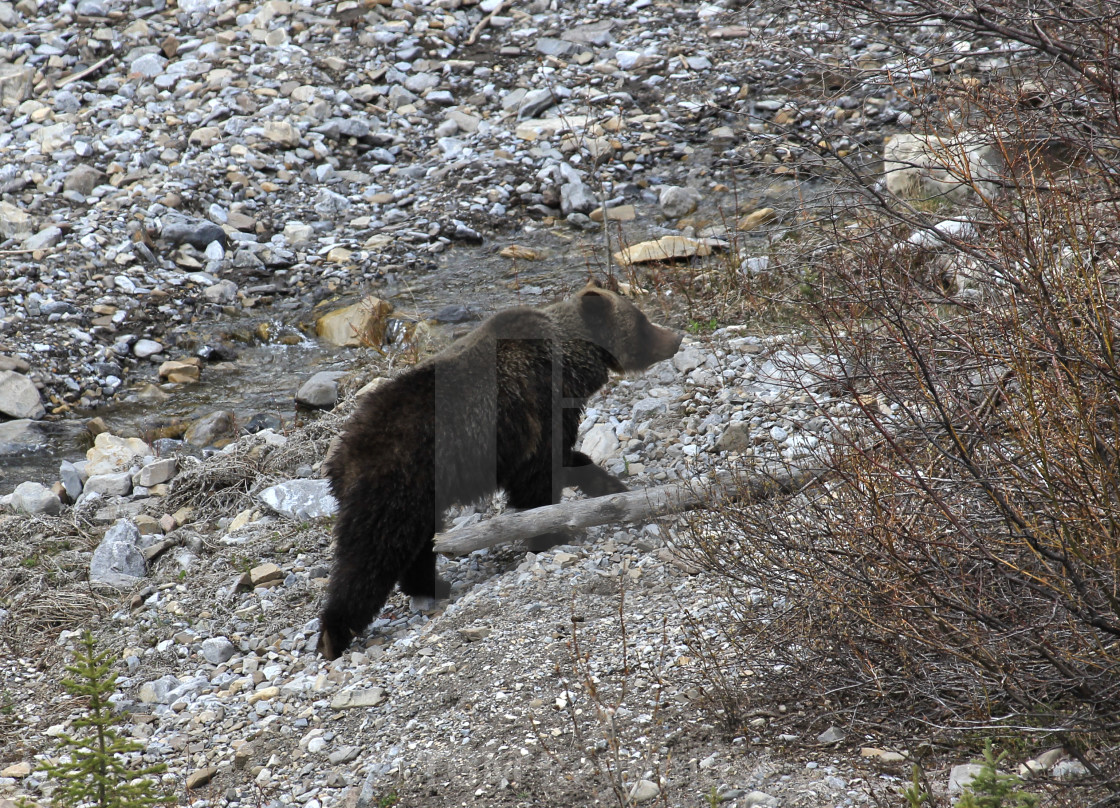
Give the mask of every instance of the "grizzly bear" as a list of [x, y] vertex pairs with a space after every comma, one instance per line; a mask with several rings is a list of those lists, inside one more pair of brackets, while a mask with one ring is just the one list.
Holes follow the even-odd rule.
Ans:
[[608, 372], [640, 371], [675, 354], [682, 339], [675, 331], [653, 324], [633, 303], [593, 282], [570, 299], [539, 309], [520, 307], [500, 312], [454, 344], [362, 397], [324, 466], [339, 507], [334, 533], [335, 555], [320, 623], [319, 653], [335, 660], [383, 606], [395, 583], [408, 595], [447, 598], [451, 586], [437, 576], [433, 537], [441, 528], [444, 511], [454, 505], [472, 502], [503, 488], [510, 506], [525, 509], [557, 503], [564, 487], [577, 486], [590, 497], [625, 491], [625, 485], [573, 448], [585, 402], [608, 380]]

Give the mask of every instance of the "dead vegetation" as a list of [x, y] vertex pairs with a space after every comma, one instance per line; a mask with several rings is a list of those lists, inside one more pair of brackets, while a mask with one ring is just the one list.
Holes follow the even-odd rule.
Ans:
[[[1060, 805], [1120, 804], [1120, 316], [1120, 209], [1117, 205], [1117, 145], [1120, 141], [1120, 16], [1107, 4], [1036, 4], [1025, 22], [1020, 4], [970, 5], [916, 2], [897, 6], [854, 0], [810, 6], [873, 41], [905, 26], [933, 27], [929, 50], [909, 55], [906, 69], [882, 73], [911, 111], [953, 190], [939, 195], [926, 184], [907, 200], [888, 194], [884, 178], [829, 154], [849, 177], [852, 202], [817, 212], [814, 229], [775, 246], [785, 268], [801, 266], [795, 304], [816, 343], [844, 358], [843, 367], [806, 396], [840, 395], [849, 402], [841, 439], [817, 458], [832, 471], [825, 488], [764, 503], [725, 504], [692, 520], [688, 556], [724, 581], [734, 611], [718, 642], [704, 644], [707, 685], [713, 707], [732, 729], [771, 694], [795, 692], [807, 706], [806, 729], [836, 724], [912, 753], [977, 747], [992, 737], [1018, 761], [1057, 745], [1089, 772], [1073, 782], [1047, 783]], [[977, 74], [953, 47], [963, 32], [986, 39], [1006, 59]], [[764, 660], [771, 673], [761, 685], [743, 660]], [[828, 155], [828, 133], [814, 130], [809, 137]], [[817, 42], [822, 61], [842, 49]]]

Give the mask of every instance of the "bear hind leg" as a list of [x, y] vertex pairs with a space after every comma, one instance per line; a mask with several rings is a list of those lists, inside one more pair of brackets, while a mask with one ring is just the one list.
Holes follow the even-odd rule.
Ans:
[[436, 554], [429, 539], [425, 547], [418, 551], [408, 566], [403, 570], [398, 579], [399, 587], [404, 594], [415, 597], [428, 597], [436, 599], [446, 599], [450, 594], [451, 588], [450, 584], [439, 577], [436, 571]]

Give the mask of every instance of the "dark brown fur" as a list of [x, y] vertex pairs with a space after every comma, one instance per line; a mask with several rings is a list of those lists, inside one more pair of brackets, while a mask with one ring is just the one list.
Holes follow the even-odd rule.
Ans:
[[681, 344], [679, 334], [651, 323], [629, 300], [591, 284], [574, 297], [543, 309], [517, 308], [498, 313], [466, 337], [365, 396], [345, 428], [325, 468], [340, 508], [335, 530], [336, 547], [318, 649], [325, 657], [336, 659], [381, 608], [396, 582], [410, 596], [447, 597], [450, 586], [438, 577], [432, 541], [447, 507], [480, 499], [501, 487], [514, 508], [533, 508], [558, 502], [563, 487], [575, 485], [592, 497], [626, 490], [623, 484], [573, 448], [585, 401], [607, 381], [609, 372], [638, 371], [673, 355]]

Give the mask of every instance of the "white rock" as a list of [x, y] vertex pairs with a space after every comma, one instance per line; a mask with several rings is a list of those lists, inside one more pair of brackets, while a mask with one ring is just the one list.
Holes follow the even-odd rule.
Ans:
[[39, 390], [28, 376], [9, 370], [0, 371], [0, 413], [14, 419], [26, 419], [37, 420], [45, 416], [45, 410], [41, 402]]
[[296, 520], [314, 519], [331, 515], [337, 510], [337, 502], [330, 492], [329, 483], [326, 479], [296, 479], [284, 482], [266, 489], [259, 494], [261, 501], [280, 514]]
[[620, 450], [620, 444], [613, 427], [609, 424], [597, 424], [587, 431], [579, 449], [594, 462], [600, 464], [617, 456]]
[[58, 496], [50, 489], [37, 482], [29, 481], [16, 486], [9, 503], [15, 511], [30, 514], [57, 514], [61, 509], [61, 502]]
[[102, 583], [121, 588], [129, 588], [146, 575], [147, 563], [140, 547], [141, 536], [136, 526], [130, 521], [122, 519], [115, 523], [106, 533], [102, 541], [94, 551], [90, 566], [90, 582], [95, 583]]

